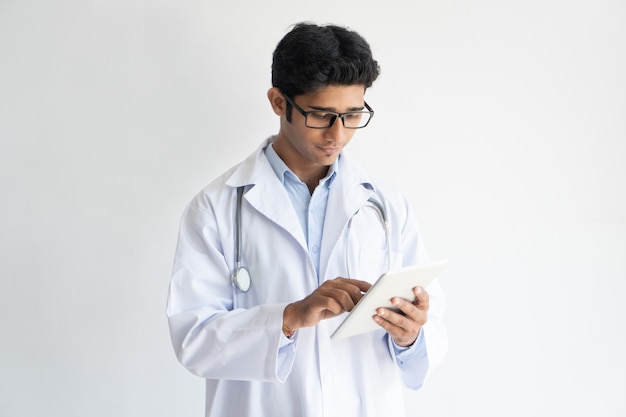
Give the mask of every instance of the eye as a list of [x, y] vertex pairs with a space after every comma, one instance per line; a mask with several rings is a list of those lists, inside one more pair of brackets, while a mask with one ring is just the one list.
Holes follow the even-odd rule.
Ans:
[[334, 113], [322, 112], [315, 111], [317, 112], [313, 112], [309, 113], [309, 116], [316, 118], [314, 119], [323, 120], [328, 120], [332, 119], [335, 115]]
[[354, 113], [349, 113], [345, 114], [344, 118], [347, 120], [357, 120], [361, 118], [362, 117], [362, 113], [361, 112], [358, 112]]

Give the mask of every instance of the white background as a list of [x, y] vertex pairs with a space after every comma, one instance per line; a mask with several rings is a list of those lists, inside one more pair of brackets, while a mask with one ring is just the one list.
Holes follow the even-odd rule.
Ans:
[[185, 205], [201, 187], [254, 150], [263, 138], [277, 131], [278, 123], [267, 102], [272, 50], [293, 23], [304, 20], [351, 26], [369, 40], [383, 73], [366, 97], [377, 113], [372, 125], [357, 135], [348, 150], [375, 175], [402, 188], [413, 203], [431, 256], [451, 261], [441, 281], [448, 296], [449, 355], [411, 404], [413, 416], [626, 416], [625, 304], [626, 274], [626, 4], [623, 0], [435, 1], [264, 1], [78, 0], [36, 1], [0, 0], [0, 416], [129, 417], [202, 416], [204, 383], [177, 364], [169, 340], [164, 309], [179, 219]]

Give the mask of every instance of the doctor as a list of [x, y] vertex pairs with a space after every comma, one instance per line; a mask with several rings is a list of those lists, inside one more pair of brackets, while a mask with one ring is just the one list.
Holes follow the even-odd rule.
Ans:
[[[343, 151], [357, 130], [371, 122], [374, 112], [363, 96], [378, 76], [379, 68], [366, 41], [359, 34], [341, 27], [298, 24], [279, 42], [273, 56], [272, 87], [268, 92], [269, 103], [280, 120], [280, 132], [264, 141], [256, 152], [209, 184], [188, 205], [182, 218], [167, 306], [172, 342], [179, 361], [190, 371], [206, 380], [206, 416], [328, 417], [405, 416], [404, 386], [417, 391], [430, 371], [445, 355], [447, 340], [441, 321], [445, 299], [436, 280], [428, 289], [414, 288], [415, 300], [392, 299], [402, 314], [381, 307], [373, 318], [380, 330], [335, 341], [329, 336], [382, 272], [427, 261], [416, 223], [404, 196], [380, 185]], [[380, 217], [388, 218], [388, 235]], [[380, 210], [371, 201], [380, 202]]]

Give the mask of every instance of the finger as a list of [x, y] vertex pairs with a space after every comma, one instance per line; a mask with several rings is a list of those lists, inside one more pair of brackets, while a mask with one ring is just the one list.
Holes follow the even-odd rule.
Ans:
[[[396, 333], [400, 332], [404, 332], [413, 334], [418, 332], [420, 327], [425, 323], [425, 315], [413, 306], [413, 308], [419, 313], [415, 315], [409, 315], [401, 314], [385, 308], [380, 308], [376, 310], [377, 315], [379, 316], [392, 326], [385, 327], [388, 331]], [[406, 304], [412, 304], [405, 301]]]
[[[331, 316], [333, 317], [343, 313], [347, 310], [343, 303], [333, 298], [327, 297], [324, 301], [323, 307], [326, 312], [326, 318]], [[330, 316], [327, 315], [330, 314]]]
[[349, 296], [353, 304], [355, 304], [362, 298], [364, 294], [371, 286], [369, 282], [340, 278], [326, 282], [319, 288], [327, 291], [336, 292], [336, 298], [339, 300], [344, 300], [344, 294]]
[[421, 328], [419, 322], [397, 313], [391, 310], [379, 308], [376, 315], [373, 317], [376, 323], [388, 332], [398, 346], [409, 346], [414, 343], [418, 336]]
[[387, 312], [379, 312], [384, 315], [377, 314], [373, 316], [374, 321], [385, 330], [388, 332], [388, 333], [399, 346], [408, 346], [412, 344], [416, 339], [419, 332], [419, 327], [415, 330], [408, 330], [393, 323], [389, 320], [390, 316], [389, 313], [394, 313], [388, 310]]
[[423, 310], [419, 309], [415, 302], [411, 302], [405, 299], [399, 297], [395, 297], [391, 299], [392, 305], [397, 309], [404, 315], [416, 321], [418, 317], [423, 314]]
[[334, 297], [324, 293], [323, 291], [318, 291], [311, 296], [308, 303], [311, 312], [316, 315], [319, 314], [322, 319], [336, 316], [346, 311], [341, 302]]
[[413, 289], [413, 291], [415, 295], [415, 299], [413, 303], [415, 305], [422, 310], [427, 311], [428, 311], [429, 307], [429, 295], [427, 291], [423, 288], [418, 286]]
[[347, 284], [351, 286], [355, 286], [362, 292], [366, 292], [371, 288], [372, 284], [366, 281], [356, 280], [357, 279], [344, 278], [340, 277], [333, 280], [326, 282], [333, 282], [338, 283]]
[[347, 311], [351, 311], [363, 295], [359, 289], [355, 286], [334, 284], [319, 288], [316, 292], [315, 297], [318, 299], [320, 304], [337, 314]]
[[358, 302], [363, 296], [363, 294], [360, 290], [355, 287], [349, 288], [338, 288], [333, 290], [329, 296], [336, 300], [342, 307], [346, 311], [351, 311]]

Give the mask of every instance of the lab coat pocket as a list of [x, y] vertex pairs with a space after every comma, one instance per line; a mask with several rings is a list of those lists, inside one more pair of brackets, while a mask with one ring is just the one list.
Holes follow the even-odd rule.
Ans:
[[359, 279], [366, 280], [370, 282], [375, 282], [381, 275], [389, 270], [397, 268], [397, 265], [401, 265], [402, 259], [402, 254], [398, 252], [393, 252], [389, 253], [386, 249], [383, 250], [369, 246], [361, 246], [359, 250], [357, 274]]

